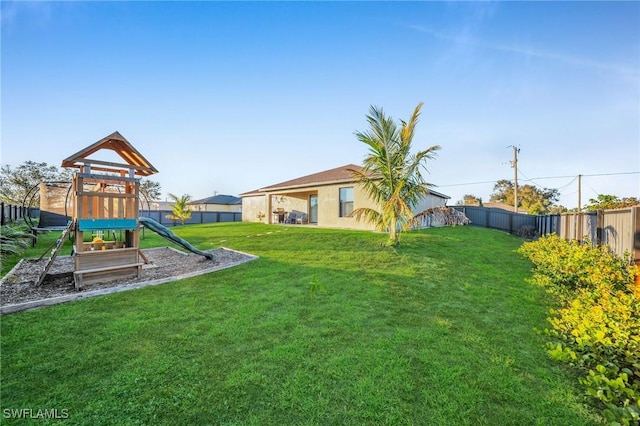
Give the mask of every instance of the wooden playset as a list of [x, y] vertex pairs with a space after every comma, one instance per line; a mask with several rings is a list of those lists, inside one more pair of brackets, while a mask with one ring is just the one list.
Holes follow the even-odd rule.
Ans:
[[[158, 172], [118, 131], [61, 161], [62, 166], [79, 170], [73, 174], [71, 194], [71, 220], [61, 239], [73, 230], [75, 256], [74, 275], [75, 287], [80, 290], [85, 284], [129, 276], [140, 276], [144, 258], [139, 248], [140, 177], [145, 177]], [[88, 158], [97, 152], [105, 149], [114, 151], [125, 163], [99, 160]], [[57, 245], [39, 281], [42, 282], [61, 244]], [[123, 236], [120, 241], [115, 237], [116, 232]]]

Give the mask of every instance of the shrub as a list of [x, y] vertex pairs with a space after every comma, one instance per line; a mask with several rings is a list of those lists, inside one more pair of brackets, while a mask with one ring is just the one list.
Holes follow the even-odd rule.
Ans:
[[551, 356], [556, 359], [565, 362], [578, 369], [581, 374], [580, 382], [585, 386], [588, 394], [602, 402], [605, 408], [604, 413], [608, 419], [628, 424], [624, 419], [638, 421], [640, 417], [640, 344], [640, 300], [632, 294], [621, 291], [612, 292], [602, 288], [597, 291], [583, 289], [578, 291], [577, 295], [570, 305], [553, 312], [554, 317], [550, 318], [551, 330], [546, 331], [553, 341], [548, 343]]
[[0, 259], [4, 260], [9, 256], [21, 254], [25, 248], [27, 248], [29, 243], [33, 237], [33, 236], [20, 227], [12, 225], [2, 225], [0, 229]]
[[524, 225], [518, 229], [517, 234], [519, 236], [523, 238], [524, 239], [534, 239], [537, 235], [537, 230], [535, 226], [531, 225]]
[[580, 383], [585, 386], [586, 393], [602, 404], [604, 417], [612, 424], [636, 425], [640, 419], [640, 295], [634, 292], [634, 280], [639, 268], [630, 264], [627, 256], [622, 258], [614, 255], [608, 250], [596, 247], [589, 243], [581, 245], [576, 242], [562, 240], [554, 235], [523, 245], [518, 251], [534, 262], [535, 268], [532, 283], [544, 286], [548, 291], [557, 296], [561, 307], [551, 311], [550, 328], [544, 332], [549, 336], [548, 351], [553, 358], [566, 363], [577, 369], [580, 375]]
[[615, 256], [607, 246], [598, 247], [588, 242], [583, 244], [578, 242], [561, 239], [555, 234], [540, 237], [537, 241], [525, 243], [517, 250], [534, 263], [536, 268], [531, 282], [543, 286], [550, 292], [562, 297], [573, 297], [575, 290], [582, 288], [595, 289], [603, 285], [609, 286], [615, 290], [633, 291], [634, 279], [638, 272], [638, 267], [631, 265], [629, 254], [623, 257]]

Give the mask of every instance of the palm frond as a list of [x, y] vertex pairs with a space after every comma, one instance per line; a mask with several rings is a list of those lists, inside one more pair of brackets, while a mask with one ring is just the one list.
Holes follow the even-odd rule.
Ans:
[[429, 185], [421, 174], [421, 169], [426, 161], [434, 158], [435, 152], [441, 148], [437, 144], [415, 154], [411, 154], [411, 147], [423, 102], [416, 106], [408, 121], [400, 120], [400, 128], [396, 125], [392, 118], [385, 115], [382, 108], [371, 106], [367, 119], [370, 128], [365, 131], [356, 133], [356, 137], [370, 148], [363, 161], [363, 169], [351, 172], [357, 183], [372, 200], [380, 206], [380, 212], [370, 208], [355, 209], [352, 215], [357, 221], [362, 219], [374, 224], [379, 229], [388, 230], [390, 239], [397, 243], [397, 228], [404, 230], [410, 227], [413, 216], [412, 208], [416, 206], [420, 199], [428, 193]]
[[386, 224], [384, 221], [383, 215], [379, 212], [373, 209], [369, 208], [359, 208], [354, 210], [353, 210], [349, 216], [355, 218], [358, 222], [362, 220], [366, 222], [374, 225], [377, 229], [382, 231], [386, 230]]

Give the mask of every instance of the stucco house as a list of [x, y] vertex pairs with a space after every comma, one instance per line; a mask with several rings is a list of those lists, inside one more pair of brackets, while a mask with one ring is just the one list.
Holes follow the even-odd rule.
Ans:
[[242, 204], [241, 198], [230, 195], [217, 194], [213, 196], [193, 201], [189, 203], [191, 211], [216, 212], [241, 212]]
[[[364, 221], [358, 221], [348, 215], [355, 209], [363, 207], [377, 208], [374, 203], [354, 181], [349, 169], [360, 170], [361, 166], [349, 164], [344, 166], [308, 175], [240, 194], [242, 201], [242, 220], [248, 222], [278, 223], [282, 222], [315, 224], [322, 227], [372, 230], [374, 226]], [[432, 207], [445, 206], [449, 197], [433, 190], [413, 209], [416, 214]]]

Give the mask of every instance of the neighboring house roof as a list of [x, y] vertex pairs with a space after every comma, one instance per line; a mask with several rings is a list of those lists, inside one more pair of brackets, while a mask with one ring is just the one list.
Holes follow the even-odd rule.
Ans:
[[445, 199], [450, 199], [451, 197], [444, 194], [438, 192], [432, 189], [429, 189], [429, 194], [432, 195]]
[[217, 195], [190, 202], [189, 204], [207, 204], [230, 205], [234, 205], [241, 204], [242, 202], [241, 198], [229, 195], [224, 195], [220, 194]]
[[[114, 169], [134, 169], [136, 175], [147, 176], [157, 173], [159, 171], [145, 159], [143, 155], [136, 150], [117, 130], [110, 135], [85, 148], [70, 156], [62, 161], [62, 167], [77, 168], [81, 168], [85, 164], [90, 164], [92, 169], [107, 172], [114, 172]], [[103, 149], [109, 149], [115, 152], [118, 156], [124, 160], [126, 164], [123, 164], [91, 159], [87, 157]]]
[[[262, 195], [266, 192], [270, 192], [282, 190], [286, 190], [340, 183], [350, 183], [355, 181], [350, 170], [355, 170], [359, 171], [363, 169], [361, 165], [349, 164], [343, 166], [312, 174], [275, 184], [240, 194], [240, 196], [245, 197]], [[450, 199], [450, 197], [433, 190], [429, 190], [429, 194], [445, 199]]]
[[[503, 203], [497, 202], [487, 202], [482, 204], [482, 207], [489, 208], [493, 208], [500, 209], [512, 212], [514, 211], [514, 206], [511, 206]], [[522, 213], [527, 214], [528, 210], [520, 208], [519, 207], [518, 212], [518, 213]]]

